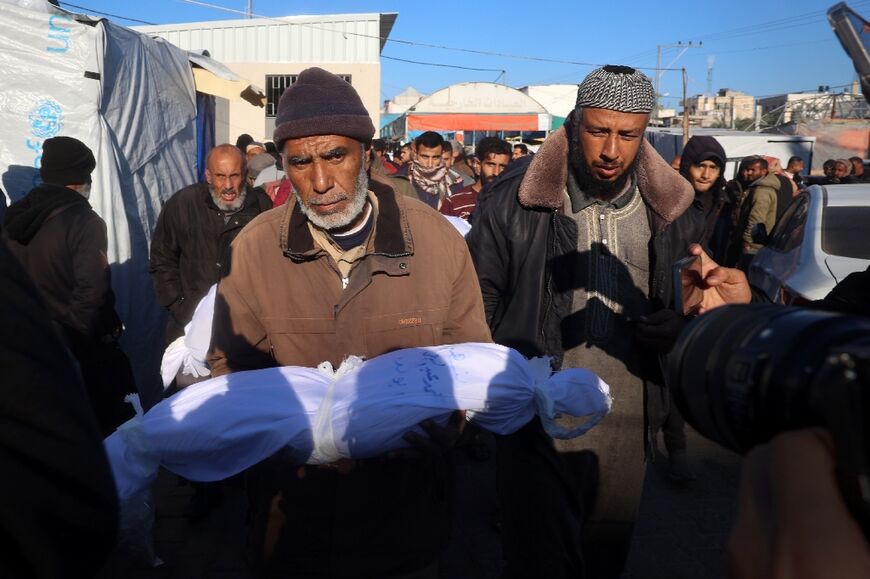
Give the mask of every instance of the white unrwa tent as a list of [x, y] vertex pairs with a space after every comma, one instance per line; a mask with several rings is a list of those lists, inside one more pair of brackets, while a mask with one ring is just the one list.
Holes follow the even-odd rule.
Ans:
[[[189, 54], [162, 40], [151, 38], [105, 20], [92, 20], [60, 10], [46, 2], [30, 0], [0, 0], [0, 69], [4, 70], [3, 89], [0, 93], [0, 186], [7, 197], [0, 196], [0, 207], [22, 197], [37, 184], [43, 141], [60, 134], [80, 139], [93, 150], [97, 161], [89, 203], [108, 225], [108, 253], [118, 310], [127, 330], [122, 342], [132, 361], [140, 388], [158, 384], [160, 358], [164, 348], [164, 313], [155, 298], [148, 270], [150, 240], [162, 203], [180, 188], [198, 181], [198, 156], [210, 146], [209, 133], [213, 134], [213, 104], [207, 107], [210, 96], [198, 94]], [[207, 59], [196, 55], [198, 66], [207, 65]]]

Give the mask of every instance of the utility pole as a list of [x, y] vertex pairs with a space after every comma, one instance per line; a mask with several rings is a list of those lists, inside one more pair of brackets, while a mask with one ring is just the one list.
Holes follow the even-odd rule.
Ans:
[[687, 98], [687, 81], [688, 79], [686, 70], [684, 66], [682, 69], [683, 95], [683, 147], [685, 147], [689, 139], [689, 116]]
[[252, 19], [253, 15], [253, 0], [248, 0], [247, 5], [247, 17], [248, 19]]
[[654, 83], [655, 93], [657, 102], [655, 112], [655, 119], [659, 118], [658, 104], [660, 97], [660, 81], [664, 71], [662, 69], [661, 63], [662, 49], [677, 48], [681, 49], [677, 55], [665, 69], [670, 69], [689, 48], [701, 48], [703, 43], [694, 44], [691, 40], [685, 46], [680, 40], [677, 44], [663, 45], [657, 45], [657, 59]]
[[707, 93], [709, 96], [713, 96], [713, 69], [715, 61], [715, 55], [709, 55], [707, 59], [708, 70], [707, 77]]
[[735, 101], [735, 97], [732, 96], [730, 100], [731, 107], [730, 105], [731, 118], [730, 127], [732, 130], [736, 128], [736, 118]]

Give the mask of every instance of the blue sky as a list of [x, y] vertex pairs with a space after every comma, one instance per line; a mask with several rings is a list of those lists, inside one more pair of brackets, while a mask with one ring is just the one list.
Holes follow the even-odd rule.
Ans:
[[[687, 50], [674, 66], [688, 68], [690, 95], [706, 92], [708, 60], [714, 59], [713, 89], [728, 87], [759, 96], [791, 91], [814, 90], [820, 85], [836, 87], [850, 83], [856, 77], [851, 64], [831, 30], [824, 13], [835, 0], [720, 0], [712, 2], [640, 1], [526, 0], [522, 2], [440, 1], [299, 0], [254, 0], [254, 13], [266, 16], [336, 13], [391, 12], [399, 13], [391, 38], [441, 46], [573, 62], [625, 64], [655, 68], [656, 46], [691, 41], [704, 46]], [[577, 83], [591, 70], [590, 66], [475, 54], [388, 42], [382, 53], [384, 57], [491, 70], [474, 71], [406, 63], [386, 59], [382, 61], [382, 98], [387, 99], [410, 85], [425, 93], [463, 81], [495, 81], [504, 70], [509, 86], [562, 82]], [[155, 23], [164, 23], [237, 18], [233, 13], [173, 0], [121, 3], [114, 0], [75, 0], [74, 5]], [[676, 106], [681, 95], [680, 72], [664, 72], [661, 88], [666, 106]], [[244, 0], [202, 0], [242, 12], [248, 3]], [[870, 0], [854, 0], [847, 4], [870, 20]], [[664, 51], [661, 66], [667, 66], [678, 54], [677, 48]], [[115, 18], [121, 25], [136, 23]]]

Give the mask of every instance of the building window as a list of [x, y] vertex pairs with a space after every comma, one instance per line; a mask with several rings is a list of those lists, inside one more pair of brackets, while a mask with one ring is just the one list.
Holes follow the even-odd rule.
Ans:
[[[277, 111], [279, 100], [285, 89], [292, 85], [298, 79], [298, 75], [295, 74], [291, 75], [266, 75], [266, 94], [267, 98], [266, 113], [266, 118], [273, 118], [277, 115]], [[352, 84], [352, 75], [344, 74], [340, 74], [336, 76], [349, 83]]]

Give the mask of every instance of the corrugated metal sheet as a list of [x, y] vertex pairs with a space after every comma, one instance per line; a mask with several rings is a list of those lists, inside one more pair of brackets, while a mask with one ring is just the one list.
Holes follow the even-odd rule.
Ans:
[[369, 13], [362, 14], [291, 17], [271, 19], [247, 19], [136, 27], [139, 32], [163, 38], [182, 49], [191, 50], [208, 50], [212, 58], [225, 63], [240, 62], [335, 62], [356, 63], [379, 62], [380, 51], [396, 17], [392, 14]]

